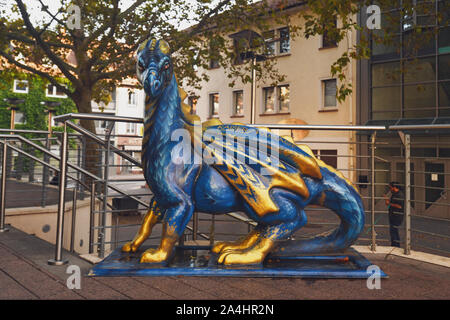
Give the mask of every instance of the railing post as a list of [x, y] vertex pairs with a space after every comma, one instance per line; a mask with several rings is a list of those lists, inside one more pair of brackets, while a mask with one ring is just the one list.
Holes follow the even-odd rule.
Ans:
[[210, 237], [210, 246], [212, 246], [214, 245], [215, 237], [215, 216], [213, 213], [211, 220]]
[[77, 182], [73, 190], [72, 212], [71, 221], [71, 235], [70, 248], [70, 252], [74, 252], [75, 232], [76, 222], [76, 218], [77, 198], [77, 190], [78, 184]]
[[55, 254], [55, 258], [48, 260], [48, 265], [65, 265], [68, 261], [62, 259], [63, 234], [64, 220], [65, 198], [65, 194], [67, 167], [67, 155], [68, 139], [67, 126], [65, 121], [64, 123], [64, 130], [62, 138], [60, 161], [59, 188], [59, 201], [58, 205], [56, 233]]
[[[48, 176], [49, 169], [44, 164], [43, 168], [42, 187], [41, 207], [45, 207], [46, 205], [46, 192], [47, 192], [46, 188], [49, 178], [49, 174]], [[50, 151], [50, 140], [48, 135], [46, 138], [46, 143], [45, 145], [46, 149]], [[45, 153], [44, 152], [43, 158], [44, 162], [49, 163], [49, 156]]]
[[1, 189], [0, 198], [1, 196], [0, 202], [1, 200], [0, 207], [0, 233], [9, 231], [9, 229], [5, 227], [5, 217], [6, 213], [5, 208], [6, 188], [7, 166], [7, 161], [8, 147], [6, 139], [3, 142], [2, 163]]
[[411, 244], [411, 201], [411, 182], [410, 176], [411, 172], [410, 143], [410, 137], [409, 133], [404, 135], [405, 157], [405, 194], [404, 207], [405, 213], [404, 211], [405, 217], [405, 248], [404, 252], [407, 256], [410, 254]]
[[372, 133], [371, 138], [371, 251], [376, 251], [376, 241], [375, 218], [375, 147], [376, 135], [376, 131]]
[[106, 230], [106, 216], [108, 196], [108, 190], [109, 168], [109, 164], [111, 144], [111, 136], [113, 128], [115, 123], [111, 122], [109, 126], [108, 124], [106, 135], [106, 140], [105, 163], [103, 179], [104, 181], [103, 201], [103, 205], [102, 212], [100, 218], [100, 224], [101, 228], [99, 232], [99, 239], [100, 245], [99, 258], [103, 258], [105, 254]]
[[91, 180], [91, 188], [90, 209], [90, 214], [89, 235], [89, 254], [93, 254], [94, 250], [94, 245], [93, 247], [94, 240], [94, 236], [95, 216], [95, 188], [96, 188], [95, 184], [96, 184], [95, 180]]
[[194, 212], [193, 217], [193, 233], [192, 240], [195, 241], [197, 240], [198, 228], [198, 212]]

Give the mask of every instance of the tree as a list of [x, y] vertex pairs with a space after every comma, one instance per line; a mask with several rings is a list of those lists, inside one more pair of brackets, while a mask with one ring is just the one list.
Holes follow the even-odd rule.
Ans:
[[[34, 1], [40, 4], [42, 19], [40, 23], [33, 23], [30, 12], [23, 0], [15, 0], [10, 7], [19, 18], [10, 18], [4, 8], [0, 20], [0, 55], [12, 66], [37, 74], [67, 94], [75, 103], [79, 112], [91, 113], [91, 100], [108, 102], [110, 90], [124, 78], [134, 76], [135, 66], [132, 57], [139, 45], [148, 37], [167, 38], [174, 53], [174, 71], [185, 84], [195, 87], [200, 81], [208, 79], [207, 73], [198, 74], [198, 68], [206, 70], [211, 57], [224, 67], [232, 85], [233, 80], [240, 77], [245, 83], [250, 81], [250, 64], [238, 65], [233, 63], [239, 53], [227, 35], [237, 30], [254, 29], [263, 32], [275, 21], [289, 26], [292, 38], [301, 35], [307, 37], [324, 34], [338, 42], [344, 41], [349, 33], [357, 30], [361, 32], [361, 42], [351, 46], [331, 67], [331, 73], [338, 76], [343, 84], [339, 89], [338, 98], [343, 99], [351, 93], [351, 87], [345, 83], [345, 70], [351, 59], [362, 59], [370, 56], [370, 46], [367, 35], [371, 33], [377, 41], [392, 44], [395, 29], [387, 27], [380, 32], [368, 30], [363, 23], [359, 25], [355, 18], [360, 10], [374, 1], [368, 0], [267, 0], [256, 2], [248, 0], [133, 0], [128, 7], [124, 7], [119, 0], [60, 0], [59, 10], [54, 12], [41, 0]], [[403, 0], [400, 14], [387, 12], [384, 16], [390, 26], [398, 25], [408, 17], [420, 11], [428, 11], [427, 2], [412, 0]], [[256, 66], [259, 77], [263, 74], [276, 81], [282, 80], [284, 76], [277, 72], [274, 60], [270, 59]], [[436, 27], [426, 28], [419, 24], [413, 24], [414, 34], [410, 41], [420, 44], [419, 40], [436, 31]], [[307, 9], [298, 12], [302, 19], [302, 25], [294, 25], [287, 11], [300, 5]], [[71, 83], [70, 88], [62, 85], [54, 75], [54, 66]], [[438, 11], [439, 21], [446, 22], [448, 3]], [[385, 10], [391, 8], [393, 0], [380, 0], [376, 2]], [[93, 121], [82, 121], [80, 125], [95, 133]], [[75, 58], [76, 64], [71, 64], [66, 57], [70, 54]], [[262, 49], [263, 39], [256, 40]], [[335, 22], [338, 16], [341, 22], [338, 27]]]

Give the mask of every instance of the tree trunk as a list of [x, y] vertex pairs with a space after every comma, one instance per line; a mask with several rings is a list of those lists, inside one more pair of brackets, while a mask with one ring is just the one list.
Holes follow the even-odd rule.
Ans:
[[[102, 177], [102, 163], [100, 159], [101, 155], [102, 155], [100, 151], [101, 146], [92, 140], [86, 137], [85, 154], [85, 169], [92, 173], [100, 178]], [[80, 113], [92, 113], [91, 101], [92, 97], [92, 93], [91, 88], [83, 88], [76, 91], [76, 94], [74, 98], [77, 108]], [[94, 120], [80, 120], [80, 125], [85, 129], [95, 134], [96, 134], [95, 124]], [[86, 182], [87, 186], [90, 186], [91, 180], [89, 177], [85, 177], [84, 181]]]

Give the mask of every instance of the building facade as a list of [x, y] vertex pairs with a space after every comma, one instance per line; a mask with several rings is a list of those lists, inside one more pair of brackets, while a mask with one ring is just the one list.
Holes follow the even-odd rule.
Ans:
[[[381, 45], [372, 39], [371, 43], [372, 55], [370, 60], [358, 62], [358, 89], [357, 118], [358, 124], [386, 125], [419, 124], [429, 125], [450, 123], [450, 27], [448, 26], [449, 8], [444, 1], [434, 1], [429, 3], [432, 10], [426, 14], [416, 12], [411, 16], [402, 16], [399, 25], [393, 26], [397, 31], [392, 46]], [[412, 207], [413, 213], [450, 218], [450, 208], [447, 198], [450, 181], [450, 140], [449, 131], [411, 131], [411, 188]], [[405, 158], [404, 147], [398, 134], [393, 133], [377, 136], [376, 157], [380, 160], [375, 162], [376, 172], [375, 176], [377, 201], [379, 208], [383, 206], [382, 196], [385, 191], [385, 184], [393, 180], [405, 185]], [[438, 30], [430, 38], [415, 44], [416, 48], [413, 52], [411, 41], [412, 24], [418, 24], [429, 30]], [[386, 25], [387, 12], [381, 12], [382, 25]], [[371, 154], [369, 149], [362, 147], [360, 153], [364, 156]], [[393, 7], [389, 14], [400, 15], [399, 8]], [[369, 136], [359, 136], [359, 141], [367, 143]], [[366, 17], [363, 10], [359, 21], [365, 21]], [[443, 20], [438, 19], [439, 13], [443, 14]], [[362, 163], [363, 168], [370, 165]]]
[[[120, 85], [115, 88], [111, 95], [111, 101], [106, 105], [102, 105], [92, 102], [93, 112], [113, 115], [118, 116], [143, 118], [145, 96], [145, 92], [136, 85], [136, 81], [129, 79], [125, 79]], [[130, 153], [135, 158], [140, 161], [141, 159], [141, 154], [143, 130], [143, 124], [133, 123], [116, 122], [113, 133], [112, 140], [115, 146]], [[117, 166], [115, 172], [117, 174], [138, 174], [142, 172], [141, 168], [131, 165], [131, 163], [116, 155], [113, 164]], [[108, 124], [106, 121], [96, 121], [96, 126], [97, 134], [104, 134], [106, 128]]]
[[[276, 66], [280, 73], [285, 75], [287, 80], [272, 87], [270, 78], [256, 82], [256, 107], [255, 124], [274, 124], [286, 122], [293, 119], [300, 120], [309, 124], [350, 125], [356, 122], [356, 109], [354, 93], [341, 103], [336, 98], [336, 90], [340, 84], [339, 80], [331, 76], [330, 67], [356, 40], [356, 35], [351, 35], [347, 42], [343, 41], [337, 45], [324, 36], [318, 36], [307, 39], [300, 36], [292, 40], [287, 26], [274, 24], [270, 30], [262, 34], [265, 40], [267, 51], [267, 58], [275, 60]], [[239, 122], [250, 123], [251, 93], [252, 84], [237, 81], [233, 88], [228, 87], [229, 81], [222, 68], [212, 62], [208, 71], [209, 81], [201, 83], [202, 89], [195, 91], [194, 109], [203, 121], [213, 118], [218, 118], [225, 123]], [[353, 170], [356, 164], [353, 158], [348, 156], [355, 153], [353, 142], [355, 137], [353, 132], [312, 131], [299, 142], [296, 133], [292, 134], [296, 143], [304, 143], [311, 147], [318, 157], [341, 170], [350, 178], [354, 179]], [[352, 63], [346, 72], [347, 81], [354, 86], [355, 82], [356, 63]], [[305, 10], [305, 6], [300, 6], [291, 12], [294, 25], [302, 23], [295, 13], [299, 10]], [[238, 63], [252, 63], [248, 60]], [[282, 131], [283, 135], [292, 133]], [[189, 102], [193, 104], [192, 98]]]

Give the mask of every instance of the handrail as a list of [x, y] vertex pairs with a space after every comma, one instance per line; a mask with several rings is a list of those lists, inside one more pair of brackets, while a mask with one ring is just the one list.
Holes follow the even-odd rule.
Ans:
[[117, 116], [101, 114], [89, 113], [69, 113], [67, 114], [61, 115], [53, 117], [54, 121], [57, 122], [63, 122], [74, 119], [79, 120], [98, 120], [115, 121], [135, 123], [143, 123], [143, 118], [129, 117]]
[[[86, 136], [100, 144], [106, 147], [107, 143], [107, 142], [99, 138], [94, 134], [87, 130], [71, 122], [66, 122], [67, 125], [81, 134]], [[142, 163], [137, 160], [124, 151], [117, 148], [112, 145], [110, 145], [110, 150], [118, 154], [130, 162], [140, 167], [142, 167]]]
[[[265, 127], [271, 129], [302, 130], [330, 130], [359, 131], [363, 130], [374, 131], [385, 131], [394, 130], [398, 131], [405, 130], [419, 130], [450, 129], [450, 124], [442, 124], [398, 125], [314, 125], [304, 124], [306, 125], [296, 124], [247, 124], [248, 126], [255, 127]], [[60, 115], [53, 118], [55, 122], [62, 122], [73, 119], [80, 120], [100, 120], [115, 121], [135, 123], [142, 123], [144, 119], [137, 117], [127, 117], [101, 114], [91, 113], [67, 113], [69, 114]]]

